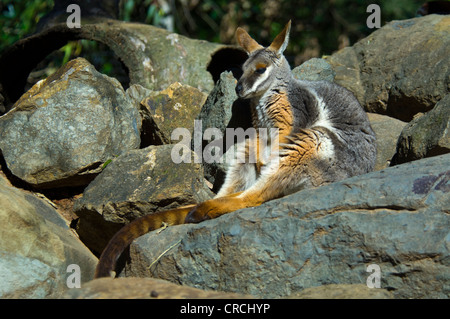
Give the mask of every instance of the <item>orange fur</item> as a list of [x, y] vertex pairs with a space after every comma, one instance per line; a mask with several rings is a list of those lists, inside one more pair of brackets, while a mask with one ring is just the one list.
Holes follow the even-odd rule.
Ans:
[[279, 129], [279, 139], [280, 143], [284, 143], [286, 141], [286, 137], [291, 133], [293, 125], [293, 115], [290, 103], [289, 103], [286, 92], [283, 91], [278, 94], [271, 96], [268, 102], [269, 107], [267, 113], [274, 123], [274, 127]]
[[258, 44], [255, 40], [251, 38], [245, 30], [239, 27], [236, 31], [236, 37], [238, 42], [241, 47], [245, 49], [248, 53], [250, 53], [259, 49], [263, 48], [262, 46]]

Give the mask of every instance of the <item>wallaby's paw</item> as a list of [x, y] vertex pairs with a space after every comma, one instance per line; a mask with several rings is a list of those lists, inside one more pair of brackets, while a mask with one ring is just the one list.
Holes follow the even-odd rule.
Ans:
[[198, 205], [190, 211], [186, 218], [185, 223], [197, 223], [205, 220], [217, 218], [221, 215], [228, 213], [240, 208], [239, 201], [234, 198], [224, 197], [206, 201]]
[[214, 204], [212, 204], [208, 203], [211, 201], [207, 201], [198, 205], [191, 210], [186, 217], [185, 222], [188, 223], [198, 223], [202, 221], [214, 218], [213, 216], [212, 218], [212, 211], [214, 208]]

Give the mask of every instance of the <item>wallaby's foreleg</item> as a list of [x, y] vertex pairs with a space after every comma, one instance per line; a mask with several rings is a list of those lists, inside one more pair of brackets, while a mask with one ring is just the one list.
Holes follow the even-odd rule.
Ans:
[[257, 154], [252, 154], [250, 153], [254, 147], [255, 143], [259, 143], [257, 138], [255, 142], [248, 139], [238, 144], [232, 162], [227, 170], [224, 183], [215, 197], [216, 198], [222, 197], [246, 190], [254, 184], [257, 178], [258, 171], [257, 170], [257, 160], [258, 162]]

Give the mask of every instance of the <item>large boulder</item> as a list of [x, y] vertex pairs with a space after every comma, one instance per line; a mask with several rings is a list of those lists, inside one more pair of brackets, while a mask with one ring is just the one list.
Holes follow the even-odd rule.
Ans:
[[80, 284], [92, 279], [97, 262], [97, 258], [88, 250], [68, 226], [66, 222], [48, 202], [30, 193], [14, 188], [0, 174], [0, 298], [54, 298], [61, 297], [73, 284], [77, 285], [77, 278], [72, 281], [70, 277], [74, 272], [70, 265], [76, 265], [79, 274]]
[[269, 298], [288, 296], [303, 289], [328, 284], [365, 284], [371, 274], [368, 270], [368, 265], [377, 264], [380, 268], [381, 288], [389, 289], [396, 298], [450, 298], [448, 273], [450, 265], [448, 239], [450, 224], [448, 209], [450, 205], [450, 174], [448, 170], [449, 154], [391, 167], [383, 170], [352, 178], [315, 189], [307, 189], [281, 199], [271, 201], [258, 207], [241, 210], [200, 224], [170, 227], [161, 232], [151, 232], [134, 241], [130, 250], [130, 260], [122, 274], [128, 276], [151, 276], [198, 288], [240, 293]]
[[[205, 184], [201, 164], [178, 162], [174, 157], [179, 155], [173, 149], [175, 145], [162, 145], [160, 146], [150, 146], [144, 149], [130, 151], [112, 160], [106, 167], [85, 190], [82, 197], [75, 202], [74, 211], [80, 218], [77, 227], [77, 231], [85, 244], [93, 251], [100, 253], [117, 230], [124, 225], [137, 218], [145, 215], [189, 204], [201, 202], [211, 198], [213, 194]], [[188, 149], [188, 155], [194, 156]]]
[[418, 18], [391, 22], [350, 47], [345, 48], [327, 58], [336, 73], [335, 82], [352, 91], [367, 111], [375, 113], [386, 114], [406, 122], [411, 121], [416, 113], [430, 111], [437, 102], [446, 95], [450, 86], [450, 56], [447, 51], [450, 46], [450, 38], [448, 34], [450, 16], [442, 15], [428, 15]]
[[0, 118], [0, 149], [11, 173], [36, 188], [54, 188], [68, 186], [86, 186], [101, 170], [101, 166], [104, 162], [129, 150], [138, 148], [140, 144], [140, 136], [141, 120], [138, 110], [125, 93], [119, 82], [100, 73], [85, 59], [80, 58], [71, 61], [50, 77], [38, 83], [19, 99], [12, 110]]

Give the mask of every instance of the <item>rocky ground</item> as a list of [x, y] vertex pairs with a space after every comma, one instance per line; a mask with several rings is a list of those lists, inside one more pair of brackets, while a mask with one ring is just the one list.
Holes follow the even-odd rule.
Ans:
[[[9, 106], [16, 92], [3, 84], [4, 105], [0, 107], [6, 113], [0, 117], [1, 172], [0, 177], [0, 298], [397, 298], [450, 298], [450, 274], [449, 242], [450, 210], [450, 69], [450, 16], [429, 15], [425, 17], [391, 22], [354, 45], [322, 59], [311, 59], [292, 71], [299, 79], [334, 81], [352, 91], [366, 110], [377, 137], [378, 153], [375, 171], [314, 189], [307, 189], [257, 207], [241, 210], [201, 224], [176, 226], [147, 234], [134, 241], [119, 267], [119, 279], [92, 280], [98, 255], [111, 237], [121, 226], [143, 215], [211, 198], [223, 180], [226, 163], [204, 163], [194, 151], [186, 152], [187, 163], [173, 163], [174, 147], [197, 150], [206, 144], [190, 141], [209, 127], [216, 127], [223, 136], [227, 127], [249, 127], [248, 104], [237, 99], [234, 90], [238, 54], [227, 67], [215, 61], [206, 73], [209, 58], [222, 47], [159, 31], [153, 31], [166, 43], [157, 50], [151, 41], [152, 27], [115, 22], [85, 29], [84, 37], [112, 37], [118, 29], [126, 31], [123, 42], [135, 49], [113, 47], [124, 59], [130, 72], [131, 85], [126, 91], [117, 80], [99, 73], [84, 59], [73, 60], [50, 77], [38, 83]], [[367, 288], [369, 278], [368, 265], [377, 265], [380, 271], [380, 288]], [[25, 40], [11, 51], [20, 56], [20, 50], [52, 34], [48, 32]], [[163, 50], [171, 52], [165, 56], [175, 65], [163, 69], [169, 62], [154, 62], [164, 58]], [[171, 135], [176, 128], [184, 128], [182, 146], [180, 136]], [[0, 66], [13, 59], [11, 53], [0, 58]], [[194, 59], [195, 48], [207, 48]], [[196, 67], [203, 80], [195, 77]], [[153, 277], [158, 279], [137, 279], [133, 277]]]

